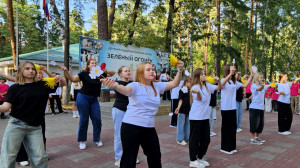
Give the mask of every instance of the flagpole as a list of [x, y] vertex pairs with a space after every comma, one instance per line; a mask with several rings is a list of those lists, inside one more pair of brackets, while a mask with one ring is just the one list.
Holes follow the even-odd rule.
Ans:
[[49, 72], [49, 37], [48, 30], [49, 32], [48, 25], [48, 18], [46, 18], [47, 20], [47, 69]]
[[18, 0], [17, 0], [16, 15], [16, 70], [18, 70], [19, 59], [18, 54]]

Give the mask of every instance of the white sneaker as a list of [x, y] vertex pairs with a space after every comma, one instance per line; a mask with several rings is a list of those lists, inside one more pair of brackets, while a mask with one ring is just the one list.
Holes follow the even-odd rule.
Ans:
[[96, 142], [96, 144], [98, 147], [103, 146], [103, 145], [102, 141], [98, 141], [100, 142]]
[[230, 152], [237, 153], [237, 150], [233, 150]]
[[261, 140], [258, 136], [256, 139], [258, 142], [265, 143], [266, 141], [262, 139]]
[[116, 160], [114, 164], [115, 166], [120, 167], [120, 161], [122, 160]]
[[136, 160], [136, 164], [139, 164], [140, 162], [137, 158]]
[[28, 166], [29, 164], [29, 162], [27, 161], [24, 161], [20, 162], [20, 165], [23, 166]]
[[278, 132], [278, 134], [285, 135], [290, 135], [290, 132], [289, 134], [286, 130], [285, 132]]
[[234, 152], [232, 151], [230, 152], [220, 149], [220, 151], [226, 154], [232, 155]]
[[216, 136], [216, 133], [212, 132], [210, 132], [210, 137]]
[[210, 163], [206, 161], [203, 159], [197, 159], [197, 160], [199, 163], [204, 165], [208, 167], [209, 165], [210, 167]]
[[205, 165], [200, 163], [196, 160], [194, 161], [190, 161], [189, 167], [200, 168], [205, 168], [206, 166]]
[[255, 138], [254, 140], [250, 140], [250, 144], [261, 145], [264, 143], [257, 141]]
[[79, 149], [84, 150], [82, 149], [86, 149], [86, 143], [84, 142], [80, 142], [79, 147]]
[[237, 132], [241, 132], [242, 130], [243, 129], [239, 128], [238, 127]]
[[187, 145], [188, 144], [184, 141], [177, 141], [177, 144], [183, 145]]
[[289, 135], [292, 134], [290, 131], [284, 131], [287, 132]]
[[76, 114], [73, 114], [73, 118], [77, 118]]

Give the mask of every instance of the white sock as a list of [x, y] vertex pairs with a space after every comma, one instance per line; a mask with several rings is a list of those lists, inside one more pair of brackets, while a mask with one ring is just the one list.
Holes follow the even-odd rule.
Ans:
[[251, 137], [250, 141], [254, 141], [256, 139], [252, 139]]
[[74, 116], [75, 114], [76, 116], [76, 111], [72, 111]]
[[77, 116], [79, 116], [79, 115], [78, 111], [75, 111]]

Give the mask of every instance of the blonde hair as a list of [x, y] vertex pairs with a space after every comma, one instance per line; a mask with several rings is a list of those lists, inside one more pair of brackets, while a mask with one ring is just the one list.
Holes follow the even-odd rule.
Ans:
[[29, 64], [30, 64], [34, 67], [35, 75], [33, 79], [33, 82], [36, 82], [37, 81], [36, 76], [37, 76], [37, 72], [35, 67], [33, 63], [28, 61], [25, 62], [20, 64], [18, 68], [17, 76], [16, 77], [16, 82], [14, 83], [17, 83], [21, 85], [24, 85], [25, 83], [25, 79], [23, 75], [23, 71], [24, 71], [26, 65]]
[[[135, 77], [134, 82], [138, 82], [144, 84], [146, 84], [146, 80], [144, 75], [145, 69], [146, 64], [147, 64], [151, 65], [151, 69], [152, 69], [152, 65], [148, 62], [144, 62], [142, 63], [138, 66], [136, 70], [136, 74]], [[155, 93], [155, 97], [157, 96], [157, 92], [155, 88], [154, 87], [153, 82], [152, 80], [150, 84], [153, 89]]]
[[[203, 90], [203, 86], [205, 86], [207, 91], [209, 92], [206, 84], [206, 81], [201, 82], [200, 77], [200, 76], [204, 74], [204, 69], [200, 68], [199, 68], [197, 69], [193, 72], [193, 75], [192, 82], [191, 86], [198, 85], [200, 85], [200, 89]], [[193, 101], [192, 96], [192, 91], [190, 94], [190, 103], [191, 105]]]
[[257, 84], [255, 85], [260, 85], [258, 82], [259, 77], [264, 75], [260, 72], [257, 72], [254, 76], [252, 82], [253, 83]]

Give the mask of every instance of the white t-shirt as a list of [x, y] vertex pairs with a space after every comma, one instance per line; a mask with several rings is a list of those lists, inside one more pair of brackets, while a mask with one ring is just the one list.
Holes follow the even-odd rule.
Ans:
[[179, 97], [179, 92], [182, 87], [182, 86], [184, 82], [185, 81], [180, 81], [180, 84], [176, 87], [171, 90], [171, 99], [178, 99]]
[[263, 89], [264, 90], [258, 91], [255, 89], [260, 88], [260, 86], [254, 83], [251, 86], [251, 91], [253, 96], [252, 101], [249, 107], [252, 109], [264, 110], [264, 99], [266, 90], [269, 88], [269, 85], [265, 85]]
[[164, 73], [160, 75], [160, 79], [159, 80], [160, 82], [164, 81], [168, 81], [167, 75], [168, 76], [170, 76], [166, 73]]
[[127, 107], [127, 110], [123, 119], [123, 122], [126, 123], [144, 127], [153, 128], [155, 123], [155, 115], [157, 112], [158, 108], [160, 104], [160, 94], [163, 94], [166, 88], [167, 84], [166, 82], [155, 82], [153, 83], [157, 93], [157, 95], [155, 98], [155, 93], [152, 87], [137, 82], [133, 82], [127, 85], [128, 86], [132, 88], [131, 96], [129, 96], [129, 103]]
[[[226, 83], [221, 91], [221, 110], [236, 110], [236, 92], [242, 85], [243, 84], [237, 81], [236, 81], [235, 85], [232, 80], [229, 80], [231, 84], [230, 85], [227, 81]], [[221, 83], [226, 79], [224, 78], [222, 78]]]
[[216, 90], [217, 86], [218, 85], [213, 85], [209, 83], [206, 83], [208, 89], [208, 91], [204, 85], [201, 91], [200, 86], [201, 85], [194, 85], [191, 89], [191, 90], [196, 89], [198, 89], [200, 92], [202, 99], [200, 102], [197, 98], [197, 94], [196, 93], [192, 93], [193, 102], [190, 111], [189, 116], [189, 120], [202, 120], [209, 119], [210, 117], [209, 105], [211, 97], [211, 93], [212, 93]]
[[287, 82], [283, 84], [281, 83], [278, 84], [278, 93], [283, 92], [286, 94], [284, 95], [280, 94], [278, 100], [278, 101], [283, 103], [290, 104], [290, 89], [292, 85], [292, 82]]

